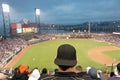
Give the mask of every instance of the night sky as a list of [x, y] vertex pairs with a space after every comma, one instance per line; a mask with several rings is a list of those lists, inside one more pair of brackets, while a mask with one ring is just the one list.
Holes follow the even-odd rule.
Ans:
[[[35, 8], [39, 8], [41, 12], [40, 16], [40, 20], [42, 23], [53, 24], [79, 24], [85, 22], [102, 21], [119, 20], [120, 20], [120, 0], [0, 0], [0, 5], [3, 3], [5, 3], [9, 4], [10, 8], [10, 14], [11, 22], [16, 22], [20, 21], [24, 19], [28, 19], [29, 21], [34, 22], [35, 20], [35, 15], [34, 10]], [[2, 23], [2, 8], [0, 7], [0, 23]]]

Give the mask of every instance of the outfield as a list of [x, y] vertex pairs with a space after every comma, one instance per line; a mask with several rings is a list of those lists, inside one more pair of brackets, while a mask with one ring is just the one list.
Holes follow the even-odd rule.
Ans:
[[[101, 64], [100, 64], [94, 61], [89, 57], [87, 53], [89, 52], [87, 51], [93, 48], [104, 46], [110, 46], [112, 45], [105, 42], [101, 42], [93, 40], [85, 39], [61, 39], [59, 40], [53, 40], [39, 43], [39, 44], [32, 45], [26, 52], [22, 57], [15, 65], [14, 67], [15, 67], [21, 64], [26, 64], [30, 66], [30, 68], [34, 68], [36, 67], [40, 69], [44, 68], [45, 67], [49, 69], [50, 70], [52, 70], [58, 67], [54, 64], [54, 59], [56, 55], [58, 46], [62, 44], [70, 44], [74, 46], [76, 48], [78, 61], [78, 65], [82, 65], [85, 69], [88, 66], [95, 66], [97, 68], [102, 68], [106, 66]], [[110, 55], [112, 54], [113, 56], [114, 52], [116, 53], [116, 51], [115, 51], [110, 54]], [[120, 50], [117, 50], [117, 52], [120, 52]], [[118, 56], [117, 54], [116, 58]], [[114, 57], [115, 59], [115, 54]], [[107, 55], [109, 55], [108, 53]]]

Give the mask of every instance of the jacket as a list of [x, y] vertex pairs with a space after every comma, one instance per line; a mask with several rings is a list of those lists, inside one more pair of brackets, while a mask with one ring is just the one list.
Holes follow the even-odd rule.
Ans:
[[47, 76], [47, 77], [40, 79], [43, 80], [85, 80], [81, 78], [78, 78], [76, 73], [72, 72], [55, 72], [55, 75], [51, 76]]

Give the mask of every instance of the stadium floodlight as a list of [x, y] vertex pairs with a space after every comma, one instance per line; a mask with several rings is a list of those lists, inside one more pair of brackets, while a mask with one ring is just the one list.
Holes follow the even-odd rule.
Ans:
[[9, 13], [10, 12], [9, 5], [7, 4], [2, 4], [3, 13], [4, 12]]
[[2, 3], [2, 11], [3, 21], [4, 33], [5, 37], [7, 32], [9, 34], [7, 34], [8, 36], [11, 32], [11, 29], [10, 32], [7, 28], [11, 27], [10, 26], [10, 14], [9, 16], [10, 10], [10, 6], [7, 4]]
[[36, 15], [40, 15], [40, 9], [37, 9], [37, 7], [35, 13], [36, 11]]
[[36, 24], [37, 22], [38, 26], [37, 25], [38, 29], [39, 27], [38, 32], [40, 32], [40, 9], [36, 8], [35, 9], [35, 16]]

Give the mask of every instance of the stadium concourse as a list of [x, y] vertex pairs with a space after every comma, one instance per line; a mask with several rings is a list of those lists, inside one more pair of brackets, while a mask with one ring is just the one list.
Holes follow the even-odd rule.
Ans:
[[[6, 66], [7, 62], [8, 64], [10, 60], [16, 55], [18, 55], [21, 51], [22, 50], [26, 47], [33, 44], [48, 40], [54, 39], [58, 39], [62, 38], [63, 39], [76, 38], [80, 38], [91, 39], [103, 41], [110, 42], [110, 43], [120, 45], [120, 35], [118, 34], [104, 34], [106, 33], [98, 34], [82, 34], [76, 33], [72, 34], [74, 33], [71, 33], [67, 34], [34, 34], [34, 36], [28, 40], [28, 39], [27, 37], [27, 41], [25, 37], [24, 38], [14, 37], [11, 38], [9, 37], [10, 38], [4, 37], [5, 38], [1, 37], [0, 40], [0, 47], [1, 45], [0, 50], [0, 70], [1, 74], [0, 74], [0, 78], [2, 78], [1, 76], [7, 76], [5, 77], [9, 78], [14, 74], [13, 71], [15, 71], [11, 68], [8, 69]], [[106, 69], [105, 70], [101, 72], [106, 75], [103, 75], [107, 78], [111, 77], [110, 76], [110, 72]], [[48, 76], [48, 73], [47, 74]]]

